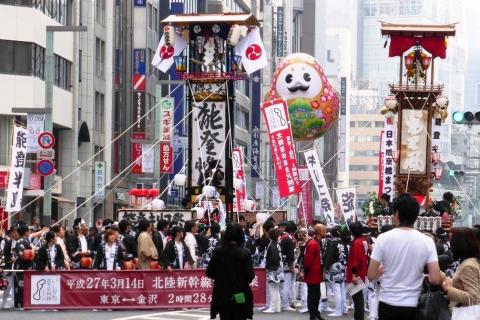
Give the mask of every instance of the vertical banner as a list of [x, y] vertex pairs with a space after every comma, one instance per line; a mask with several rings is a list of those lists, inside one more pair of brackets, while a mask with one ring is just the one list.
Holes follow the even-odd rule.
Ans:
[[277, 176], [280, 197], [285, 197], [290, 195], [299, 193], [301, 190], [298, 173], [297, 161], [295, 155], [295, 148], [292, 136], [288, 113], [288, 108], [285, 100], [280, 99], [264, 102], [261, 111], [266, 124], [270, 142], [272, 156]]
[[145, 91], [146, 83], [146, 65], [145, 61], [146, 49], [133, 49], [133, 64], [132, 85], [134, 91]]
[[[198, 186], [200, 174], [200, 170], [207, 169], [210, 161], [219, 161], [217, 170], [225, 171], [225, 155], [226, 127], [225, 110], [226, 106], [224, 101], [217, 102], [205, 102], [201, 105], [194, 106], [192, 128], [192, 173], [192, 186]], [[220, 185], [224, 187], [225, 183], [223, 179]]]
[[95, 199], [98, 200], [102, 200], [105, 196], [105, 188], [103, 188], [105, 184], [105, 162], [103, 161], [95, 161], [94, 166], [95, 164]]
[[383, 149], [384, 131], [382, 130], [380, 134], [380, 139], [379, 150], [378, 157], [379, 155], [378, 170], [378, 182], [379, 180], [378, 189], [378, 197], [379, 195], [380, 197], [383, 192], [383, 162], [384, 156]]
[[308, 168], [307, 166], [300, 166], [299, 169], [299, 179], [301, 186], [301, 203], [298, 209], [298, 221], [302, 224], [305, 220], [307, 224], [306, 227], [312, 223], [313, 204], [312, 183], [310, 179]]
[[11, 163], [9, 173], [9, 178], [7, 192], [7, 202], [5, 210], [7, 212], [15, 212], [21, 209], [22, 196], [23, 192], [24, 171], [25, 167], [27, 150], [27, 142], [28, 130], [17, 126], [14, 127], [13, 144], [11, 150]]
[[336, 190], [337, 200], [340, 206], [343, 215], [347, 225], [354, 222], [355, 218], [356, 210], [357, 206], [356, 195], [356, 187], [350, 188], [342, 188]]
[[385, 120], [384, 133], [382, 137], [382, 141], [383, 143], [381, 153], [383, 153], [383, 165], [382, 163], [383, 171], [383, 187], [382, 191], [379, 196], [384, 193], [389, 194], [392, 199], [393, 199], [395, 192], [394, 182], [395, 172], [395, 161], [394, 157], [395, 145], [396, 138], [395, 140], [394, 116], [387, 116]]
[[44, 126], [45, 114], [27, 114], [27, 127], [28, 131], [27, 142], [27, 153], [36, 153], [41, 149], [38, 143], [38, 135], [44, 131]]
[[[142, 144], [137, 142], [133, 142], [132, 145], [131, 152], [132, 150], [132, 161], [136, 161], [132, 168], [132, 173], [137, 174], [141, 174], [142, 172], [142, 163], [140, 158], [142, 154]], [[144, 140], [145, 138], [145, 133], [132, 133], [132, 139], [137, 140]]]
[[[246, 184], [244, 167], [243, 158], [243, 148], [237, 147], [232, 150], [232, 162], [234, 174], [234, 178], [238, 179], [242, 181], [242, 185], [240, 189], [235, 189], [236, 196], [237, 208], [240, 212], [243, 209], [242, 204], [246, 196]], [[235, 187], [235, 181], [234, 184]]]
[[154, 171], [154, 151], [151, 144], [142, 144], [141, 147], [142, 149], [141, 153], [142, 157], [141, 160], [142, 172], [145, 173], [153, 173]]
[[172, 145], [173, 129], [174, 107], [174, 98], [163, 98], [160, 102], [160, 124], [161, 128], [160, 133], [160, 173], [172, 173], [173, 151]]
[[432, 121], [432, 134], [431, 139], [432, 151], [432, 157], [438, 157], [435, 159], [433, 159], [434, 165], [431, 166], [431, 170], [434, 175], [435, 175], [435, 169], [438, 165], [439, 167], [440, 155], [440, 147], [441, 143], [440, 139], [441, 133], [441, 128], [442, 120], [439, 116], [438, 118], [433, 118]]
[[173, 161], [173, 149], [171, 145], [171, 143], [165, 142], [161, 142], [160, 145], [160, 173], [172, 173]]
[[328, 188], [319, 159], [317, 152], [314, 148], [310, 150], [304, 151], [304, 154], [308, 169], [313, 182], [319, 195], [320, 201], [320, 205], [328, 226], [334, 226], [334, 211], [333, 202], [330, 194], [329, 193]]
[[145, 131], [145, 117], [143, 117], [145, 114], [145, 92], [134, 91], [133, 94], [133, 114], [132, 119], [136, 122], [134, 127], [133, 128], [133, 132], [138, 133], [144, 133]]
[[260, 176], [259, 172], [261, 171], [260, 162], [260, 149], [261, 151], [260, 142], [261, 144], [260, 135], [260, 123], [261, 119], [260, 114], [261, 92], [260, 71], [258, 70], [251, 76], [252, 82], [252, 94], [251, 123], [252, 132], [251, 135], [251, 146], [250, 151], [251, 155], [250, 159], [251, 169], [251, 178], [259, 178]]

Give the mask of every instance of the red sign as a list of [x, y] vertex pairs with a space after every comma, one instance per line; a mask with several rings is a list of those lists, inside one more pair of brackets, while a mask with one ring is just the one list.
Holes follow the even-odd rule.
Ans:
[[233, 169], [235, 173], [235, 178], [242, 181], [242, 186], [239, 190], [235, 189], [236, 196], [237, 208], [239, 211], [243, 210], [242, 204], [246, 196], [246, 184], [244, 167], [243, 158], [244, 157], [242, 148], [235, 148], [232, 150], [233, 158], [232, 156]]
[[[136, 161], [132, 168], [132, 173], [137, 174], [141, 174], [142, 172], [142, 167], [141, 158], [140, 158], [142, 154], [142, 143], [138, 143], [134, 142], [136, 143], [132, 143], [132, 161]], [[145, 134], [143, 133], [132, 133], [132, 139], [141, 140], [145, 139]]]
[[300, 166], [299, 169], [299, 178], [301, 185], [301, 202], [298, 208], [298, 220], [300, 224], [304, 225], [306, 220], [305, 228], [309, 226], [308, 225], [312, 224], [313, 202], [312, 181], [310, 178], [309, 172], [307, 166]]
[[136, 91], [145, 91], [145, 87], [146, 81], [145, 82], [146, 76], [143, 74], [134, 73], [132, 77], [133, 77], [133, 89]]
[[263, 118], [266, 124], [270, 142], [272, 156], [276, 172], [280, 197], [285, 197], [290, 195], [299, 193], [301, 190], [299, 179], [295, 148], [290, 125], [288, 113], [288, 108], [285, 100], [280, 99], [264, 102], [261, 108]]
[[[156, 270], [143, 271], [70, 271], [42, 272], [28, 271], [24, 272], [24, 309], [37, 309], [129, 309], [196, 308], [209, 307], [212, 295], [213, 281], [205, 275], [205, 270], [176, 270], [172, 272]], [[256, 276], [251, 285], [253, 293], [255, 305], [264, 305], [266, 301], [266, 274], [265, 269], [255, 269]]]
[[53, 134], [50, 132], [46, 131], [41, 133], [38, 135], [38, 143], [40, 146], [41, 147], [45, 149], [49, 149], [52, 148], [55, 143], [55, 138]]
[[41, 190], [41, 175], [35, 173], [31, 173], [30, 176], [30, 184], [28, 189], [35, 190]]
[[6, 189], [8, 185], [8, 171], [0, 171], [0, 189]]
[[173, 149], [171, 143], [167, 142], [161, 142], [160, 145], [160, 173], [172, 173], [173, 161]]
[[379, 183], [378, 196], [381, 196], [383, 192], [383, 169], [384, 171], [383, 164], [383, 160], [384, 154], [382, 149], [383, 143], [383, 138], [384, 132], [382, 129], [380, 137], [379, 157], [379, 163], [378, 167], [379, 171]]

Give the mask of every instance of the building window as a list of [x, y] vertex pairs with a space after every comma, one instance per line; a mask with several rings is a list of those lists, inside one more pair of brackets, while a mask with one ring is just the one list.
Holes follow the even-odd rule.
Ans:
[[350, 171], [378, 171], [378, 165], [350, 165], [349, 168]]
[[236, 110], [236, 124], [237, 126], [246, 130], [249, 130], [249, 113], [246, 111], [239, 107]]
[[105, 0], [96, 0], [96, 22], [102, 25], [106, 24], [105, 23]]
[[104, 128], [104, 97], [103, 93], [95, 92], [95, 117], [94, 122], [95, 126], [95, 130], [102, 132], [103, 132]]
[[148, 3], [147, 10], [148, 27], [151, 29], [153, 29], [152, 26], [152, 20], [153, 8], [151, 3]]
[[366, 0], [364, 6], [364, 16], [376, 16], [377, 14], [377, 4], [376, 0]]
[[96, 75], [103, 78], [104, 76], [104, 72], [105, 52], [105, 42], [98, 38], [96, 38], [96, 48], [95, 52], [96, 70]]
[[356, 126], [356, 122], [354, 121], [350, 121], [350, 126], [351, 128], [355, 128]]
[[384, 128], [384, 122], [382, 121], [375, 121], [374, 124], [376, 128]]
[[71, 88], [71, 62], [59, 56], [55, 55], [54, 58], [55, 69], [54, 76], [54, 84], [58, 87], [66, 90], [70, 90]]
[[155, 7], [153, 7], [153, 29], [158, 35], [159, 31], [159, 27], [158, 14], [158, 9]]

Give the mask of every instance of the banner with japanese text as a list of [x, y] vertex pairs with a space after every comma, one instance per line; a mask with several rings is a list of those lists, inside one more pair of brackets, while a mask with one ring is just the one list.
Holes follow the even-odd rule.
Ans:
[[383, 160], [384, 156], [383, 151], [383, 147], [384, 131], [382, 130], [380, 134], [380, 138], [379, 151], [378, 156], [379, 154], [378, 165], [378, 195], [381, 196], [383, 189]]
[[437, 168], [441, 168], [440, 159], [440, 155], [441, 151], [440, 149], [441, 143], [440, 136], [441, 138], [442, 124], [442, 117], [432, 118], [432, 134], [431, 138], [432, 154], [433, 165], [431, 166], [431, 170], [434, 175], [435, 175], [435, 169]]
[[170, 142], [161, 142], [160, 145], [160, 173], [172, 173], [173, 161], [173, 153], [174, 151]]
[[337, 200], [344, 218], [347, 225], [355, 221], [355, 217], [357, 205], [356, 196], [356, 187], [351, 187], [349, 188], [340, 188], [336, 190]]
[[[200, 170], [207, 170], [209, 165], [213, 161], [219, 161], [215, 169], [225, 172], [225, 163], [226, 129], [226, 103], [223, 101], [210, 101], [194, 106], [192, 128], [191, 126], [192, 147], [191, 151], [192, 155], [192, 165], [191, 186], [198, 186], [198, 182], [200, 177]], [[221, 180], [220, 186], [225, 186], [225, 179]]]
[[260, 136], [260, 129], [261, 117], [260, 113], [261, 97], [261, 85], [260, 70], [258, 70], [250, 77], [252, 80], [252, 91], [251, 96], [252, 104], [251, 102], [252, 107], [250, 112], [251, 118], [251, 146], [250, 150], [251, 178], [260, 178], [260, 173], [261, 169], [260, 164], [261, 141]]
[[299, 166], [299, 179], [301, 186], [301, 194], [299, 198], [301, 197], [301, 202], [298, 207], [298, 215], [297, 220], [302, 224], [306, 221], [306, 227], [312, 223], [313, 209], [313, 203], [312, 182], [310, 178], [309, 171], [307, 166]]
[[233, 148], [232, 153], [232, 162], [234, 174], [234, 178], [238, 179], [242, 181], [242, 185], [239, 190], [235, 189], [237, 210], [243, 210], [242, 204], [246, 196], [246, 185], [244, 165], [243, 158], [244, 160], [243, 148], [237, 147], [238, 148]]
[[263, 118], [265, 122], [269, 136], [272, 158], [276, 172], [280, 197], [286, 197], [290, 195], [299, 193], [301, 189], [299, 178], [297, 162], [295, 152], [295, 148], [291, 130], [286, 101], [281, 99], [264, 102], [261, 108]]
[[27, 127], [28, 131], [27, 142], [27, 153], [36, 153], [41, 149], [38, 143], [38, 138], [39, 134], [43, 132], [44, 128], [45, 114], [27, 114]]
[[14, 127], [13, 142], [11, 149], [11, 161], [9, 173], [9, 177], [7, 191], [7, 201], [5, 211], [8, 212], [15, 212], [20, 210], [21, 206], [23, 190], [24, 173], [27, 151], [27, 142], [28, 130], [21, 127], [16, 126]]
[[395, 181], [395, 170], [396, 172], [394, 154], [396, 148], [395, 145], [396, 141], [395, 136], [394, 116], [387, 116], [385, 121], [382, 139], [382, 148], [379, 154], [382, 154], [383, 158], [382, 168], [383, 170], [382, 174], [383, 178], [382, 183], [383, 188], [380, 195], [384, 193], [389, 194], [393, 200], [395, 193], [394, 179]]
[[[212, 297], [213, 280], [205, 276], [205, 270], [176, 270], [172, 272], [156, 270], [128, 271], [78, 271], [36, 272], [28, 271], [24, 273], [24, 309], [28, 310], [43, 309], [41, 310], [56, 309], [144, 309], [209, 308]], [[266, 304], [266, 274], [265, 269], [255, 269], [256, 278], [251, 283], [254, 300], [254, 304], [258, 306]]]
[[334, 208], [332, 199], [328, 189], [318, 155], [317, 151], [314, 149], [304, 151], [304, 154], [307, 166], [311, 177], [314, 184], [319, 195], [321, 212], [322, 212], [327, 222], [328, 226], [334, 226]]
[[160, 173], [173, 173], [173, 152], [174, 152], [172, 143], [173, 131], [174, 105], [174, 98], [163, 98], [160, 102], [160, 140], [161, 142], [159, 146], [160, 150]]
[[[142, 172], [142, 162], [140, 158], [142, 154], [142, 143], [136, 142], [132, 142], [131, 150], [132, 154], [132, 161], [136, 161], [132, 168], [132, 173], [137, 174], [141, 174]], [[139, 132], [135, 133], [132, 133], [132, 139], [135, 140], [144, 140], [145, 138], [145, 133], [141, 133]]]

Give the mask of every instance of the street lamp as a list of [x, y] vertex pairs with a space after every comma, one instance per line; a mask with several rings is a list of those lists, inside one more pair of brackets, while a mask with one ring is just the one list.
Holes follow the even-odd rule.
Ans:
[[[54, 60], [54, 32], [87, 32], [87, 26], [46, 26], [46, 39], [45, 62], [45, 114], [44, 131], [51, 132], [53, 128], [52, 113], [53, 91], [53, 86], [55, 69]], [[53, 182], [52, 174], [44, 177], [44, 187], [43, 212], [44, 220], [50, 220], [52, 203], [51, 193], [51, 189]]]

